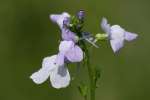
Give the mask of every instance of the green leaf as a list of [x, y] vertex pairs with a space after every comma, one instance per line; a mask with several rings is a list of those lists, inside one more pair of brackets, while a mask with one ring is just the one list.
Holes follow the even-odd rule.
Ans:
[[88, 86], [83, 83], [79, 83], [81, 84], [78, 86], [78, 89], [80, 93], [83, 97], [87, 97], [88, 91]]
[[99, 68], [95, 68], [94, 73], [94, 79], [96, 89], [98, 86], [98, 82], [101, 77], [101, 70]]

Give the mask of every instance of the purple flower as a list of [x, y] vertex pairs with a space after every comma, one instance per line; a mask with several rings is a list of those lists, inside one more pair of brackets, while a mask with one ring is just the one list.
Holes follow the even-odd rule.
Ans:
[[124, 46], [124, 42], [125, 40], [130, 41], [131, 41], [137, 38], [138, 35], [137, 34], [125, 31], [123, 28], [118, 25], [114, 25], [110, 26], [111, 25], [107, 23], [107, 19], [105, 18], [103, 18], [101, 24], [101, 26], [105, 33], [106, 32], [108, 34], [110, 41], [111, 46], [114, 52], [116, 52], [121, 48]]
[[32, 74], [30, 77], [36, 84], [40, 84], [44, 82], [50, 77], [50, 80], [53, 87], [59, 89], [59, 88], [63, 88], [68, 86], [70, 82], [70, 76], [69, 72], [65, 63], [65, 59], [66, 59], [71, 62], [78, 62], [82, 61], [83, 57], [83, 52], [79, 46], [75, 45], [76, 44], [72, 41], [62, 41], [59, 46], [59, 53], [56, 55], [52, 55], [54, 56], [44, 58], [43, 62], [42, 63], [42, 68], [38, 71]]
[[83, 57], [83, 52], [81, 48], [72, 41], [62, 41], [59, 46], [59, 52], [56, 60], [56, 64], [60, 65], [58, 66], [64, 65], [64, 63], [65, 59], [66, 59], [71, 62], [78, 62], [82, 61]]

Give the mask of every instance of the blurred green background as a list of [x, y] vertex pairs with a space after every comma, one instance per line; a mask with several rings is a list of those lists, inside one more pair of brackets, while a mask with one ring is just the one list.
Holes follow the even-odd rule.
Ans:
[[138, 33], [139, 36], [138, 39], [130, 43], [126, 43], [125, 47], [116, 55], [112, 52], [111, 48], [108, 42], [102, 42], [100, 49], [93, 49], [92, 54], [92, 65], [98, 67], [102, 69], [102, 77], [100, 81], [100, 87], [96, 91], [96, 100], [150, 100], [150, 44], [149, 40], [150, 34], [150, 1], [148, 0], [0, 0], [0, 67], [0, 100], [83, 100], [78, 92], [76, 87], [81, 79], [86, 80], [87, 71], [85, 68], [81, 68], [80, 72], [76, 75], [75, 69], [72, 65], [71, 71], [72, 76], [75, 76], [75, 80], [73, 80], [68, 88], [58, 90], [51, 87], [49, 80], [43, 84], [39, 85], [34, 84], [29, 78], [30, 75], [41, 67], [41, 62], [44, 57], [57, 53], [60, 36], [60, 31], [57, 25], [52, 23], [49, 19], [49, 14], [60, 13], [66, 11], [74, 15], [78, 10], [83, 9], [86, 11], [86, 22], [85, 29], [93, 33], [102, 32], [99, 25], [102, 17], [106, 17], [111, 24], [118, 24], [120, 25], [129, 31]]

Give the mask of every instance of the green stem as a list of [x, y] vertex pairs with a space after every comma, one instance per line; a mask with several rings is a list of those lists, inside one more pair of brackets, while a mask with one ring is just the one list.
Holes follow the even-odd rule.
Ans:
[[[90, 57], [87, 46], [86, 45], [84, 41], [82, 40], [77, 43], [81, 46], [81, 47], [84, 52], [85, 52], [86, 60], [86, 64], [87, 66], [89, 79], [90, 81], [89, 80], [90, 86], [90, 100], [95, 100], [95, 83], [93, 70], [90, 64]], [[73, 27], [72, 31], [76, 33], [77, 33], [78, 38], [79, 37], [82, 37], [82, 33], [80, 28], [80, 30], [76, 29], [76, 27]], [[84, 97], [85, 100], [87, 100], [87, 97]]]
[[90, 100], [95, 100], [95, 89], [93, 77], [93, 70], [90, 65], [90, 60], [88, 56], [87, 60], [87, 64], [88, 72], [90, 83]]
[[95, 100], [95, 84], [93, 74], [93, 70], [90, 63], [90, 56], [87, 48], [85, 44], [84, 43], [84, 47], [85, 51], [84, 49], [86, 57], [86, 61], [88, 72], [88, 74], [90, 82], [90, 100]]
[[84, 96], [84, 100], [87, 100], [87, 96]]

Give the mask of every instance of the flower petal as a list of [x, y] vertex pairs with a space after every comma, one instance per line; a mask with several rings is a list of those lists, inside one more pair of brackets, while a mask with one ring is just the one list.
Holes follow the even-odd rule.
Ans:
[[116, 52], [123, 47], [124, 44], [124, 40], [122, 39], [116, 39], [114, 40], [110, 40], [111, 46], [114, 52]]
[[42, 68], [48, 69], [51, 70], [54, 68], [55, 68], [55, 64], [54, 63], [56, 59], [57, 55], [52, 55], [54, 56], [46, 57], [44, 58], [42, 64]]
[[50, 15], [50, 19], [54, 22], [58, 24], [61, 29], [63, 28], [63, 21], [66, 17], [70, 17], [70, 15], [66, 12], [61, 13], [63, 14], [54, 14]]
[[130, 41], [131, 41], [137, 38], [138, 35], [134, 33], [129, 32], [125, 32], [125, 40]]
[[70, 75], [66, 66], [62, 65], [64, 66], [61, 66], [57, 67], [51, 71], [50, 76], [50, 80], [53, 87], [59, 89], [60, 88], [64, 88], [68, 86], [70, 82]]
[[76, 42], [76, 37], [75, 33], [69, 30], [70, 29], [62, 28], [62, 38], [63, 40], [72, 41]]
[[60, 45], [59, 46], [59, 51], [63, 53], [65, 53], [69, 50], [74, 46], [74, 42], [72, 41], [61, 41]]
[[79, 62], [83, 60], [83, 52], [81, 48], [78, 46], [76, 45], [70, 49], [65, 55], [69, 61], [74, 62]]
[[110, 23], [109, 25], [106, 18], [102, 18], [101, 27], [104, 31], [105, 32], [108, 34], [110, 34]]
[[42, 68], [38, 71], [32, 74], [30, 77], [36, 84], [40, 84], [47, 80], [50, 74], [49, 72], [53, 69], [57, 67], [54, 63], [55, 59], [56, 59], [56, 55], [52, 55], [54, 56], [44, 58], [42, 65]]
[[65, 59], [64, 54], [65, 53], [59, 52], [56, 59], [55, 64], [59, 66], [65, 65], [64, 64], [64, 57]]
[[64, 64], [65, 54], [74, 46], [74, 42], [72, 41], [61, 41], [60, 45], [59, 46], [59, 54], [57, 56], [55, 63], [59, 66], [65, 65]]
[[56, 24], [57, 20], [59, 20], [61, 15], [59, 14], [52, 14], [51, 16], [50, 14], [50, 19], [54, 22], [55, 22]]
[[113, 39], [124, 39], [125, 31], [123, 28], [118, 25], [113, 25], [112, 27], [111, 25], [110, 38]]

